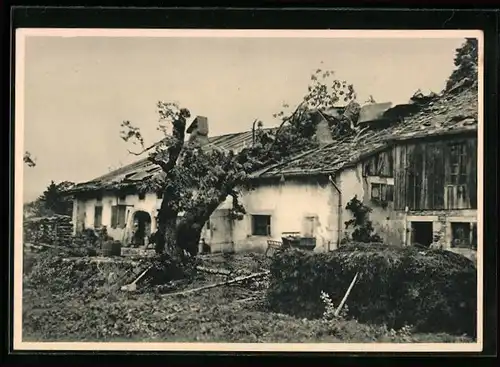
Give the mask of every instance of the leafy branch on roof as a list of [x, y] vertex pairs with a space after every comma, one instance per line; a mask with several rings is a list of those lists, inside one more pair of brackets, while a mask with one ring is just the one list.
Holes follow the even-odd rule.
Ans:
[[146, 147], [139, 128], [126, 121], [122, 122], [120, 135], [125, 142], [130, 142], [141, 147], [141, 152], [130, 152], [136, 155], [147, 153], [149, 161], [162, 168], [160, 173], [139, 183], [139, 190], [161, 192], [163, 197], [158, 216], [158, 231], [156, 249], [159, 254], [165, 254], [171, 259], [175, 259], [182, 263], [186, 260], [186, 254], [196, 255], [202, 229], [211, 215], [226, 198], [230, 198], [232, 205], [229, 216], [234, 220], [242, 219], [245, 209], [239, 200], [242, 190], [250, 188], [249, 175], [259, 169], [267, 165], [289, 159], [292, 155], [316, 146], [314, 137], [316, 125], [311, 113], [312, 109], [327, 108], [341, 102], [346, 103], [355, 99], [354, 87], [345, 81], [340, 81], [333, 78], [334, 72], [317, 70], [311, 77], [311, 83], [306, 94], [295, 110], [289, 116], [282, 110], [275, 115], [283, 121], [276, 134], [264, 128], [260, 120], [254, 121], [252, 129], [252, 145], [237, 151], [225, 150], [209, 144], [201, 145], [195, 140], [186, 141], [186, 124], [191, 115], [189, 110], [171, 102], [158, 101], [157, 105], [159, 120], [158, 130], [165, 136], [159, 143]]

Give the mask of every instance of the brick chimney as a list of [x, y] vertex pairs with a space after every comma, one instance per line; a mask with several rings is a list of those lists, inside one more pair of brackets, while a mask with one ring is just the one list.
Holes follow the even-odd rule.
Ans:
[[209, 140], [208, 139], [208, 131], [209, 133], [208, 125], [208, 121], [207, 117], [201, 116], [197, 116], [193, 121], [186, 131], [189, 135], [189, 142], [193, 142], [195, 141], [202, 145], [208, 144]]

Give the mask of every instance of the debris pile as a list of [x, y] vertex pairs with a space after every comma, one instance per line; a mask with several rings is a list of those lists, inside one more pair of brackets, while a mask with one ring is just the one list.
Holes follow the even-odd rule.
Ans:
[[360, 322], [383, 325], [397, 329], [407, 325], [413, 325], [416, 330], [424, 332], [444, 332], [474, 335], [476, 322], [477, 271], [473, 262], [463, 256], [444, 250], [420, 250], [414, 247], [390, 247], [363, 245], [359, 244], [351, 246], [344, 246], [334, 252], [318, 254], [292, 250], [281, 253], [274, 257], [271, 267], [270, 283], [267, 295], [270, 307], [273, 311], [311, 318], [321, 317], [324, 309], [321, 298], [322, 291], [329, 294], [333, 303], [341, 309], [348, 295], [349, 316]]
[[70, 242], [72, 237], [72, 230], [73, 230], [71, 217], [63, 215], [53, 215], [55, 216], [45, 217], [29, 218], [24, 220], [24, 238], [25, 242], [38, 243], [43, 243], [52, 245]]

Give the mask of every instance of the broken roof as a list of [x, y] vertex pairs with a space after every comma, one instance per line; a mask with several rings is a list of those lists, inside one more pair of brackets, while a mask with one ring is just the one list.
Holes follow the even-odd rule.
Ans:
[[386, 111], [392, 107], [392, 102], [386, 102], [384, 103], [376, 103], [368, 104], [361, 106], [359, 118], [357, 123], [363, 123], [381, 119]]
[[403, 122], [394, 125], [377, 131], [367, 129], [355, 139], [349, 138], [338, 140], [325, 146], [298, 155], [286, 162], [270, 166], [257, 172], [252, 176], [261, 178], [265, 177], [324, 174], [332, 174], [342, 169], [357, 163], [361, 159], [386, 148], [397, 141], [450, 134], [455, 134], [468, 131], [472, 132], [477, 131], [478, 115], [478, 97], [477, 90], [470, 89], [457, 95], [447, 94], [434, 99], [415, 113], [405, 118]]
[[[112, 171], [95, 179], [75, 185], [68, 193], [73, 193], [97, 190], [114, 189], [130, 186], [145, 179], [149, 178], [156, 174], [161, 172], [161, 168], [157, 165], [153, 163], [146, 157], [133, 163]], [[238, 150], [244, 148], [252, 144], [252, 131], [244, 131], [246, 132], [233, 133], [210, 137], [208, 146], [229, 150]]]
[[[385, 148], [397, 141], [449, 134], [454, 134], [469, 131], [477, 131], [478, 115], [478, 97], [477, 90], [468, 89], [456, 95], [448, 94], [433, 98], [424, 105], [417, 108], [402, 122], [377, 131], [366, 129], [356, 139], [348, 138], [338, 140], [323, 147], [304, 152], [285, 162], [269, 166], [253, 174], [253, 178], [260, 178], [281, 176], [331, 174], [356, 163], [361, 159]], [[160, 168], [145, 158], [90, 181], [75, 185], [71, 192], [81, 192], [106, 189], [116, 189], [133, 185], [160, 172]], [[252, 130], [243, 132], [209, 137], [209, 145], [228, 150], [237, 150], [252, 144]], [[383, 111], [384, 116], [400, 106], [399, 105]]]

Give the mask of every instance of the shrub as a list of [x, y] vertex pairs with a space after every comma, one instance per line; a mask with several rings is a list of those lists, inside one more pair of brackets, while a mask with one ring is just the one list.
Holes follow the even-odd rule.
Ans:
[[321, 291], [328, 293], [335, 306], [339, 304], [355, 275], [359, 271], [358, 279], [351, 292], [347, 301], [349, 305], [349, 316], [357, 319], [362, 322], [385, 324], [390, 328], [399, 329], [408, 324], [414, 325], [417, 331], [443, 331], [473, 334], [475, 329], [476, 297], [476, 270], [472, 262], [463, 256], [443, 250], [418, 251], [414, 248], [392, 248], [380, 246], [374, 248], [367, 245], [363, 248], [350, 246], [328, 253], [317, 254], [291, 250], [276, 254], [271, 265], [271, 278], [267, 298], [270, 308], [276, 311], [288, 313], [301, 317], [321, 317], [325, 309], [321, 299]]
[[373, 209], [363, 204], [355, 195], [347, 204], [345, 208], [351, 212], [354, 218], [345, 222], [346, 229], [353, 227], [352, 235], [352, 240], [359, 242], [367, 243], [376, 242], [381, 242], [381, 238], [378, 234], [374, 233], [374, 229], [372, 223], [369, 219], [369, 215]]

